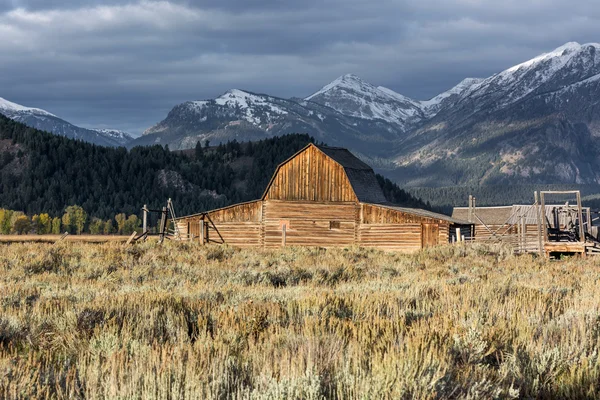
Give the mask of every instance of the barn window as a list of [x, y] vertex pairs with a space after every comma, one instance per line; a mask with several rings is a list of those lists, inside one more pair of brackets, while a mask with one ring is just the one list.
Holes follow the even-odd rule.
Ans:
[[340, 221], [330, 221], [330, 224], [329, 229], [331, 230], [336, 229], [340, 229], [341, 225], [340, 226]]

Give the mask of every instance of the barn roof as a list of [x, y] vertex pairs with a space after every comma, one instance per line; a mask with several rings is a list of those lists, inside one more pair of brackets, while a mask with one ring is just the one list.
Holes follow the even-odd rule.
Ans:
[[[502, 225], [506, 223], [512, 214], [512, 206], [499, 206], [497, 207], [478, 207], [475, 209], [475, 213], [479, 219], [473, 216], [473, 223], [477, 224], [481, 224], [481, 221], [487, 225]], [[454, 207], [452, 217], [454, 218], [461, 219], [468, 221], [469, 207]]]
[[[481, 225], [481, 221], [487, 225], [518, 224], [523, 216], [525, 224], [537, 224], [537, 208], [531, 205], [513, 205], [511, 206], [483, 207], [476, 207], [473, 212], [477, 217], [473, 216], [473, 223]], [[559, 209], [563, 210], [567, 207], [564, 204], [560, 205], [545, 205], [545, 212], [547, 220], [553, 220], [554, 216], [554, 210]], [[453, 217], [468, 220], [468, 207], [456, 207], [453, 211]], [[572, 205], [568, 207], [573, 211], [577, 207]], [[588, 208], [584, 207], [584, 211]]]
[[370, 203], [384, 203], [387, 201], [379, 184], [372, 168], [358, 158], [348, 150], [344, 148], [317, 145], [310, 143], [291, 157], [279, 165], [263, 194], [262, 198], [264, 199], [270, 188], [277, 173], [282, 166], [312, 146], [313, 146], [340, 165], [344, 170], [355, 194], [359, 202]]
[[315, 146], [321, 151], [343, 167], [359, 202], [372, 203], [384, 203], [387, 201], [379, 184], [372, 168], [358, 158], [348, 150], [343, 148], [323, 146]]
[[324, 146], [322, 145], [315, 145], [316, 147], [343, 167], [356, 170], [361, 170], [372, 171], [372, 168], [370, 166], [359, 159], [353, 154], [348, 150], [344, 148]]
[[448, 216], [448, 215], [436, 213], [431, 211], [421, 209], [401, 207], [390, 203], [376, 205], [379, 206], [410, 214], [428, 218], [443, 220], [447, 221], [453, 224], [464, 225], [473, 225], [467, 221], [466, 218], [462, 219]]

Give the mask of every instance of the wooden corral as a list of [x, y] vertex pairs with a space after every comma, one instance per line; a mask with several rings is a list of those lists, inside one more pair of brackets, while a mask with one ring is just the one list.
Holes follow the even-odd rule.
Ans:
[[[590, 208], [582, 207], [580, 193], [575, 191], [541, 192], [539, 197], [536, 191], [534, 196], [535, 200], [534, 205], [520, 205], [489, 207], [475, 207], [475, 199], [470, 195], [469, 200], [469, 207], [458, 207], [453, 209], [453, 217], [470, 221], [474, 224], [469, 240], [479, 242], [496, 243], [500, 242], [512, 245], [516, 253], [528, 253], [533, 252], [548, 256], [566, 254], [578, 254], [583, 255], [600, 253], [600, 242], [597, 237], [598, 230], [592, 226], [591, 212]], [[574, 195], [577, 200], [577, 205], [561, 204], [545, 205], [545, 195]]]
[[310, 144], [278, 167], [260, 200], [230, 206], [177, 219], [178, 229], [182, 237], [202, 243], [226, 243], [234, 246], [272, 248], [287, 246], [343, 247], [352, 245], [408, 252], [435, 245], [449, 243], [451, 231], [469, 224], [457, 219], [423, 210], [398, 207], [387, 202], [372, 169], [345, 149], [320, 146]]

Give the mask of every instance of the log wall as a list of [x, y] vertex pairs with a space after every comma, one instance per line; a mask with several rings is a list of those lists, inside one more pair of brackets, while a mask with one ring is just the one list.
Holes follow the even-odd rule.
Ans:
[[395, 226], [408, 225], [414, 225], [433, 224], [437, 224], [439, 228], [439, 239], [437, 244], [442, 244], [449, 243], [450, 236], [449, 235], [449, 222], [444, 220], [418, 215], [372, 204], [361, 203], [361, 208], [360, 217], [361, 227], [364, 225], [391, 225]]
[[309, 201], [322, 202], [347, 202], [358, 201], [343, 167], [314, 146], [311, 146], [278, 168], [267, 189], [264, 198], [266, 200]]
[[422, 235], [421, 237], [422, 228], [420, 223], [404, 224], [386, 224], [374, 223], [372, 224], [362, 224], [359, 229], [359, 245], [363, 247], [372, 247], [390, 251], [396, 251], [411, 252], [416, 251], [422, 248]]
[[209, 243], [216, 243], [221, 244], [226, 243], [238, 247], [260, 247], [262, 204], [261, 200], [254, 202], [244, 203], [208, 212], [207, 214], [203, 214], [187, 217], [182, 219], [178, 222], [178, 226], [183, 237], [193, 237], [195, 241], [201, 241], [200, 220], [204, 220], [204, 228], [206, 232], [205, 240]]
[[193, 234], [195, 240], [200, 241], [200, 220], [204, 221], [209, 243], [225, 243], [239, 247], [251, 247], [274, 248], [284, 246], [341, 247], [355, 245], [393, 251], [412, 252], [428, 246], [448, 243], [450, 226], [447, 221], [412, 214], [370, 204], [351, 202], [325, 202], [268, 200], [241, 204], [182, 219], [178, 224], [182, 235]]
[[263, 224], [263, 243], [266, 248], [281, 247], [284, 243], [283, 228], [285, 224], [285, 246], [305, 246], [338, 247], [353, 245], [355, 241], [356, 216], [359, 210], [355, 203], [338, 203], [334, 204], [307, 202], [266, 201], [263, 206], [264, 219]]

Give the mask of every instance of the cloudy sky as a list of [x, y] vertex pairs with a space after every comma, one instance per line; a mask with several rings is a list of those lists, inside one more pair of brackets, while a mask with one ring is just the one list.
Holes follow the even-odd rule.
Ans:
[[149, 0], [0, 0], [0, 97], [22, 104], [46, 109], [80, 126], [118, 128], [138, 133], [164, 118], [172, 106], [187, 100], [212, 98], [233, 87], [284, 97], [308, 95], [343, 73], [355, 73], [373, 84], [386, 86], [413, 98], [428, 99], [466, 77], [485, 77], [570, 41], [600, 42], [600, 8], [595, 0], [306, 0], [299, 1], [259, 0], [153, 1]]

